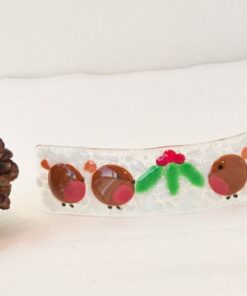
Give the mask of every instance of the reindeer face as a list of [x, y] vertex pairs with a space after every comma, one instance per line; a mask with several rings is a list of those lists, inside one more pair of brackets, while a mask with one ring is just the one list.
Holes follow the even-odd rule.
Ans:
[[55, 164], [50, 170], [48, 179], [50, 188], [53, 194], [56, 198], [64, 203], [76, 203], [83, 199], [85, 195], [86, 189], [84, 179], [80, 173], [70, 164]]
[[209, 176], [209, 183], [212, 189], [217, 193], [223, 195], [231, 195], [236, 193], [241, 190], [244, 186], [246, 182], [247, 178], [247, 167], [246, 163], [240, 156], [233, 154], [228, 154], [230, 155], [225, 155], [216, 160], [212, 166]]
[[102, 202], [108, 205], [113, 206], [119, 206], [126, 203], [133, 197], [134, 193], [134, 184], [135, 182], [131, 174], [125, 169], [117, 165], [108, 165], [103, 166], [96, 170], [92, 177], [92, 190], [95, 196]]

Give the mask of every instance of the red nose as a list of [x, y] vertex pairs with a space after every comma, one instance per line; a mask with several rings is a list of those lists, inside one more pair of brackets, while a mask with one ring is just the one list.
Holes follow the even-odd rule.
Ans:
[[121, 205], [128, 202], [132, 197], [134, 193], [134, 191], [132, 187], [128, 185], [124, 184], [123, 184], [119, 186], [118, 186], [114, 192], [112, 194], [112, 198], [115, 203], [119, 205]]
[[212, 175], [210, 176], [209, 177], [209, 183], [212, 189], [217, 193], [223, 195], [228, 195], [229, 193], [229, 187], [227, 183], [221, 178], [217, 176], [213, 175]]
[[67, 185], [64, 190], [63, 198], [65, 202], [70, 203], [74, 203], [78, 202], [83, 199], [86, 190], [85, 185], [85, 183], [77, 180], [71, 180]]

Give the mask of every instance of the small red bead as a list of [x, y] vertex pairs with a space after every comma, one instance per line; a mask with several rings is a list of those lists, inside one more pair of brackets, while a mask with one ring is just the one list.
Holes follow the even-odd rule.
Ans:
[[176, 158], [176, 152], [172, 150], [166, 150], [163, 154], [163, 155], [159, 157], [156, 161], [156, 164], [160, 166], [164, 166], [168, 164], [168, 163], [175, 162]]
[[176, 152], [172, 150], [166, 150], [163, 155], [165, 155], [170, 158], [172, 159], [173, 157], [173, 160], [176, 156]]
[[184, 163], [185, 161], [185, 156], [182, 154], [177, 154], [176, 156], [175, 163], [180, 164]]

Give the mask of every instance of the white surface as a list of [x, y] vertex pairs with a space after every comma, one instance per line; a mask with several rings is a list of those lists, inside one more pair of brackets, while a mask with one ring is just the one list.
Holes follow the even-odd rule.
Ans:
[[239, 63], [196, 67], [190, 69], [105, 76], [74, 75], [40, 80], [0, 80], [1, 135], [9, 148], [15, 151], [15, 160], [19, 163], [21, 170], [20, 178], [14, 183], [12, 195], [12, 211], [1, 213], [0, 236], [0, 293], [5, 296], [102, 295], [209, 295], [246, 295], [247, 259], [247, 205], [201, 213], [153, 218], [137, 219], [91, 218], [43, 214], [39, 212], [40, 193], [35, 184], [37, 164], [33, 149], [36, 143], [112, 147], [144, 147], [193, 142], [233, 135], [247, 129], [246, 119], [247, 101], [247, 61]]
[[177, 0], [89, 0], [10, 0], [0, 0], [0, 77], [42, 76], [56, 74], [79, 72], [102, 73], [112, 73], [116, 72], [160, 69], [192, 65], [204, 63], [235, 60], [247, 57], [247, 2], [243, 0], [189, 0], [185, 1]]

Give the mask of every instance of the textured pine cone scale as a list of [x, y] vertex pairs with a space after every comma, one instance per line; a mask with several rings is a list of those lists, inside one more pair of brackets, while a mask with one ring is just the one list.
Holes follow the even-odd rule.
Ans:
[[0, 141], [0, 209], [4, 210], [9, 209], [10, 205], [10, 200], [9, 198], [11, 190], [11, 182], [17, 178], [19, 173], [19, 171], [18, 167], [16, 163], [12, 161], [13, 153], [5, 147], [5, 145], [1, 138]]

